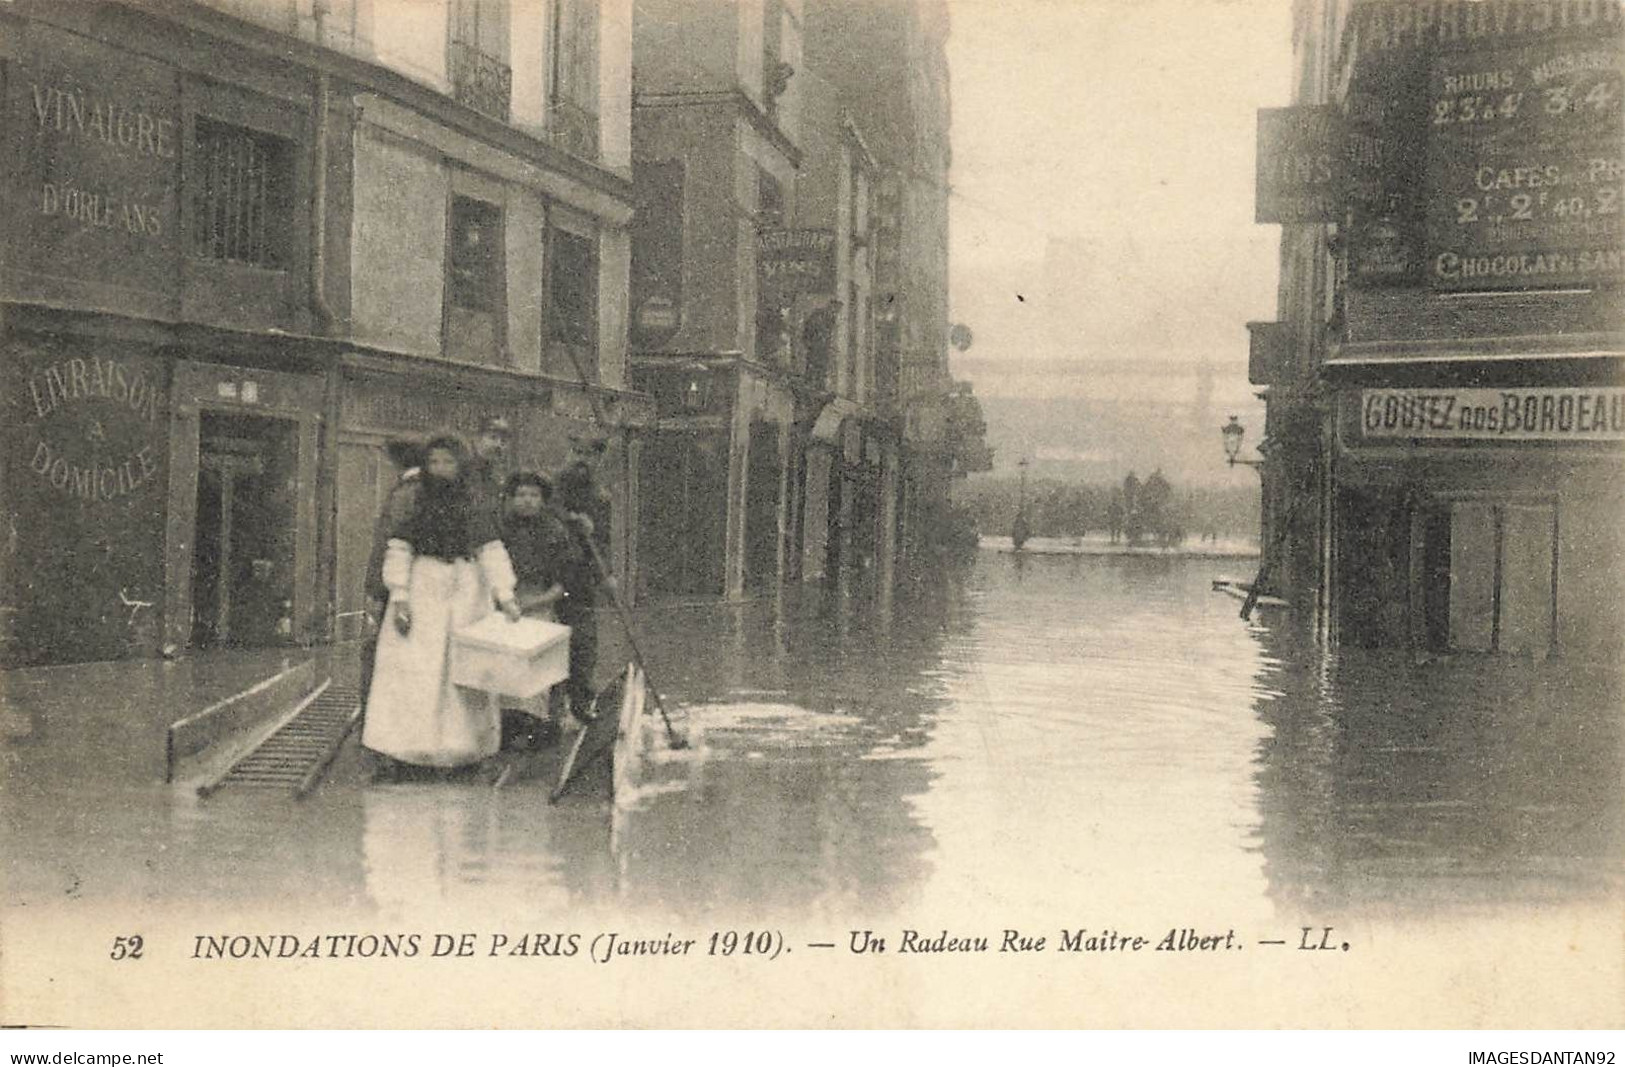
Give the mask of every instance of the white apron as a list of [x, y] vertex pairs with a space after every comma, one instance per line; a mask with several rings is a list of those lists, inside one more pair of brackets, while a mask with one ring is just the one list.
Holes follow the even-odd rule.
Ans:
[[410, 764], [448, 768], [473, 763], [496, 754], [500, 746], [500, 719], [496, 700], [489, 694], [453, 685], [448, 674], [451, 632], [493, 611], [491, 591], [478, 564], [466, 559], [450, 563], [431, 557], [415, 557], [410, 564], [411, 631], [403, 638], [394, 626], [394, 597], [382, 625], [362, 737], [363, 746]]

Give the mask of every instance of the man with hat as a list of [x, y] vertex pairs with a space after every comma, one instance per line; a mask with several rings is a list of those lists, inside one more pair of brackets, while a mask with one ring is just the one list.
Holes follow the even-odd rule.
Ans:
[[566, 686], [572, 714], [584, 722], [590, 717], [594, 694], [593, 682], [597, 645], [597, 622], [594, 608], [599, 587], [612, 596], [616, 593], [614, 578], [608, 571], [612, 509], [610, 498], [597, 483], [597, 469], [607, 448], [607, 438], [597, 433], [571, 434], [570, 458], [555, 480], [553, 502], [564, 515], [582, 550], [577, 564], [568, 569], [563, 579], [564, 595], [555, 606], [559, 622], [571, 627], [569, 677]]
[[512, 436], [511, 423], [502, 415], [491, 415], [482, 420], [478, 435], [474, 438], [472, 452], [466, 463], [463, 477], [470, 494], [472, 508], [496, 525], [500, 525], [503, 492], [509, 444]]

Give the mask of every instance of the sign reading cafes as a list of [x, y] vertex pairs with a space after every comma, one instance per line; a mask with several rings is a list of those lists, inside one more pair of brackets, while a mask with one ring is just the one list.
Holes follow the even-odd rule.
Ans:
[[1350, 282], [1359, 287], [1404, 285], [1453, 292], [1613, 287], [1625, 280], [1625, 0], [1354, 0], [1341, 41], [1339, 62], [1346, 70], [1340, 176], [1353, 224], [1349, 237]]
[[1365, 439], [1400, 439], [1550, 441], [1580, 442], [1625, 441], [1625, 387], [1504, 388], [1500, 389], [1471, 388], [1459, 389], [1369, 389], [1360, 391], [1360, 432]]

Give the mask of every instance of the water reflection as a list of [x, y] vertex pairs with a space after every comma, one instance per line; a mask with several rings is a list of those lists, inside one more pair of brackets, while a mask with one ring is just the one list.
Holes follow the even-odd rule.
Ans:
[[1619, 671], [1600, 666], [1514, 658], [1464, 657], [1417, 663], [1400, 654], [1348, 649], [1316, 668], [1301, 657], [1271, 658], [1261, 674], [1258, 713], [1273, 731], [1258, 753], [1262, 824], [1273, 892], [1283, 901], [1327, 908], [1431, 910], [1510, 903], [1541, 903], [1618, 895], [1621, 855], [1621, 688]]
[[890, 613], [832, 611], [790, 599], [737, 605], [672, 604], [640, 610], [648, 667], [695, 746], [651, 757], [644, 786], [614, 806], [586, 791], [549, 806], [546, 783], [369, 785], [353, 761], [302, 805], [270, 793], [224, 793], [203, 804], [177, 797], [124, 763], [152, 758], [117, 721], [66, 736], [68, 719], [30, 712], [40, 725], [7, 746], [7, 894], [15, 904], [80, 898], [355, 907], [392, 917], [449, 910], [546, 918], [597, 911], [741, 921], [786, 916], [820, 928], [899, 915], [936, 923], [964, 913], [1097, 929], [1136, 922], [1237, 925], [1332, 921], [1337, 913], [1416, 913], [1619, 898], [1625, 831], [1620, 672], [1568, 663], [1485, 658], [1418, 662], [1358, 649], [1327, 657], [1268, 620], [1246, 624], [1210, 583], [1237, 565], [1159, 556], [1018, 558], [983, 552], [972, 570], [923, 596], [899, 597]]

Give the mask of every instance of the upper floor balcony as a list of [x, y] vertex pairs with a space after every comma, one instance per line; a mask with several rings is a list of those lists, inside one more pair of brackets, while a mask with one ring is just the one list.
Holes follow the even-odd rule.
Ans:
[[581, 159], [596, 162], [600, 157], [600, 122], [596, 114], [572, 102], [560, 100], [552, 103], [548, 110], [546, 125], [546, 137], [553, 146]]

